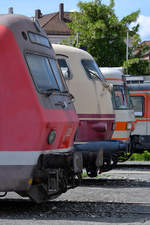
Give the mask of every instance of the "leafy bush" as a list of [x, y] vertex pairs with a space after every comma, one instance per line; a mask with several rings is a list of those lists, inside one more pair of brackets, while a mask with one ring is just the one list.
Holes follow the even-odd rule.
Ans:
[[144, 152], [140, 154], [141, 153], [136, 153], [132, 154], [132, 155], [129, 160], [130, 161], [150, 161], [150, 152], [146, 151], [144, 151]]
[[140, 75], [150, 75], [150, 61], [145, 59], [135, 58], [131, 58], [133, 59], [129, 59], [128, 61], [125, 61], [123, 65], [124, 71], [125, 74]]

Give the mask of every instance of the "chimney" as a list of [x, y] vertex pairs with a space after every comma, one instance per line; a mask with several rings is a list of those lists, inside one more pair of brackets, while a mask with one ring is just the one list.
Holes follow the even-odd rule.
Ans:
[[35, 12], [35, 18], [38, 19], [42, 16], [41, 10], [40, 9], [36, 9]]
[[13, 14], [13, 7], [9, 7], [8, 10], [8, 14]]
[[64, 18], [64, 4], [62, 3], [60, 3], [59, 8], [59, 18], [61, 22]]

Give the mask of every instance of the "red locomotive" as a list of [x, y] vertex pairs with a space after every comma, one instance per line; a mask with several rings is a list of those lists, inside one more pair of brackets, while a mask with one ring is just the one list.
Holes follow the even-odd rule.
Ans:
[[1, 104], [0, 117], [1, 124], [0, 129], [0, 192], [7, 192], [12, 191], [16, 192], [22, 196], [27, 196], [38, 202], [53, 198], [66, 191], [68, 188], [75, 187], [80, 179], [82, 171], [82, 163], [86, 168], [87, 164], [84, 161], [84, 156], [87, 153], [81, 154], [80, 150], [74, 151], [73, 143], [78, 124], [78, 120], [72, 102], [72, 95], [69, 93], [56, 62], [54, 51], [45, 33], [41, 28], [38, 22], [24, 16], [10, 14], [8, 15], [0, 15], [0, 100]]

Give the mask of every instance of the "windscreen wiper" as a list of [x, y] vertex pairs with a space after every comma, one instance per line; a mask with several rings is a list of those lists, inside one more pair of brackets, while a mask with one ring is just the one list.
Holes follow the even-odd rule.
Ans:
[[47, 95], [48, 96], [52, 94], [54, 94], [52, 93], [56, 91], [59, 92], [61, 91], [57, 88], [48, 88], [50, 89], [42, 90], [41, 89], [41, 93]]
[[111, 84], [109, 84], [106, 80], [102, 80], [97, 73], [91, 70], [89, 70], [91, 74], [92, 74], [102, 82], [104, 87], [107, 88], [109, 88], [112, 93], [112, 89]]

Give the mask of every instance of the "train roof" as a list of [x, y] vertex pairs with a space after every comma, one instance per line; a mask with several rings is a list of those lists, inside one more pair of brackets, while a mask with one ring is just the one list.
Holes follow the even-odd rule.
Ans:
[[13, 27], [11, 26], [16, 26], [21, 23], [23, 22], [21, 21], [26, 21], [27, 24], [29, 22], [33, 20], [28, 17], [23, 15], [13, 14], [0, 14], [0, 24], [3, 25], [7, 26], [9, 28]]
[[99, 67], [105, 79], [110, 83], [114, 85], [122, 85], [124, 84], [123, 71], [122, 67]]
[[39, 33], [44, 36], [47, 37], [45, 30], [42, 28], [41, 27], [37, 20], [36, 20], [33, 18], [28, 17], [23, 15], [15, 14], [0, 14], [0, 25], [6, 26], [8, 28], [14, 33], [16, 33], [22, 31], [32, 31], [38, 33]]
[[[3, 27], [1, 26], [8, 28], [9, 31], [11, 31], [15, 38], [17, 42], [18, 46], [22, 52], [22, 53], [26, 50], [27, 50], [49, 55], [50, 57], [55, 58], [55, 54], [49, 41], [45, 31], [44, 30], [40, 25], [37, 20], [34, 19], [23, 15], [13, 14], [0, 14], [0, 26]], [[38, 42], [32, 41], [31, 42], [31, 37], [29, 36], [29, 32], [31, 35], [31, 33], [39, 36], [39, 37], [43, 36], [41, 37], [47, 38], [42, 40], [45, 40], [41, 43]], [[46, 39], [48, 44], [46, 46], [45, 41]], [[5, 37], [4, 34], [3, 37]]]
[[128, 89], [131, 91], [148, 91], [149, 90], [150, 92], [150, 83], [142, 83], [138, 84], [128, 84]]
[[123, 70], [122, 67], [100, 67], [100, 69], [103, 74], [107, 79], [108, 77], [111, 78], [111, 77], [117, 79], [122, 79], [123, 74]]
[[125, 75], [126, 82], [129, 84], [133, 84], [144, 83], [149, 83], [150, 81], [150, 75]]
[[52, 45], [55, 50], [56, 53], [56, 55], [58, 50], [59, 54], [60, 55], [64, 55], [66, 54], [68, 56], [77, 55], [78, 58], [82, 58], [93, 59], [93, 58], [87, 51], [74, 47], [65, 45], [57, 44], [52, 44]]

